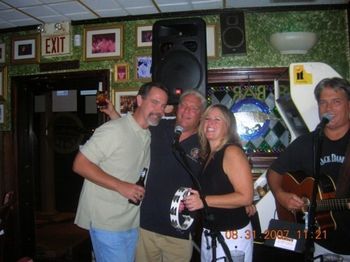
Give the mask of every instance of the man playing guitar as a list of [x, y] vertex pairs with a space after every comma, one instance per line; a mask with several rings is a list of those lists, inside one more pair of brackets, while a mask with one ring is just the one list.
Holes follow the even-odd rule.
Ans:
[[[315, 88], [314, 92], [318, 105], [319, 117], [327, 116], [331, 119], [325, 126], [323, 130], [324, 134], [322, 138], [322, 150], [320, 154], [320, 171], [321, 177], [327, 175], [334, 181], [335, 198], [350, 198], [350, 160], [350, 122], [349, 118], [350, 110], [350, 85], [348, 81], [340, 78], [326, 78], [319, 82]], [[287, 189], [283, 182], [286, 173], [301, 172], [304, 174], [304, 178], [314, 176], [314, 139], [319, 131], [314, 131], [308, 134], [303, 135], [294, 140], [270, 167], [267, 174], [268, 184], [278, 204], [293, 214], [297, 211], [305, 208], [305, 201], [300, 194]], [[346, 209], [341, 211], [332, 211], [332, 215], [336, 223], [336, 227], [327, 227], [327, 232], [322, 239], [315, 240], [315, 251], [314, 256], [326, 253], [335, 253], [343, 256], [345, 261], [350, 261], [350, 210]]]

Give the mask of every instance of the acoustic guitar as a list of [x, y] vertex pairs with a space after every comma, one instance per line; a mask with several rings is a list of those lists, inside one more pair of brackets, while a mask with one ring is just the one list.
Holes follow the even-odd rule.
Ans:
[[[350, 198], [340, 199], [335, 197], [335, 184], [331, 177], [327, 176], [321, 176], [319, 182], [316, 203], [316, 209], [315, 218], [317, 226], [322, 230], [336, 229], [337, 225], [332, 213], [332, 211], [342, 211], [350, 208]], [[310, 203], [314, 182], [314, 178], [310, 177], [304, 178], [300, 183], [297, 175], [293, 175], [288, 173], [283, 176], [282, 185], [283, 190], [287, 192], [293, 193], [302, 198], [305, 204], [302, 209], [294, 212], [292, 212], [280, 205], [276, 199], [276, 208], [279, 219], [292, 222], [301, 223], [305, 223], [305, 216], [309, 209]]]

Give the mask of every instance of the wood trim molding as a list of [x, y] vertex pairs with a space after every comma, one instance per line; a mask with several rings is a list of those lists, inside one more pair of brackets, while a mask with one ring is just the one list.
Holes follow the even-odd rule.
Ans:
[[213, 85], [217, 84], [234, 83], [240, 83], [244, 82], [245, 83], [249, 82], [251, 83], [266, 82], [270, 82], [276, 79], [287, 81], [289, 81], [288, 67], [276, 67], [272, 68], [242, 68], [220, 69], [214, 69], [208, 70], [208, 84]]

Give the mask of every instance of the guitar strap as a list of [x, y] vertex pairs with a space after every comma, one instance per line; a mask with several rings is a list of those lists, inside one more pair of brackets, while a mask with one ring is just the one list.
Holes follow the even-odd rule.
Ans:
[[350, 137], [349, 139], [346, 150], [345, 154], [345, 158], [343, 163], [340, 169], [339, 174], [336, 185], [336, 197], [339, 198], [346, 198], [350, 197]]

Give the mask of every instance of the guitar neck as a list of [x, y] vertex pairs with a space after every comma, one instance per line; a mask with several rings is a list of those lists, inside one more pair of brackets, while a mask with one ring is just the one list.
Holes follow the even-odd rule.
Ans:
[[317, 206], [316, 210], [319, 211], [343, 211], [349, 209], [350, 209], [350, 198], [345, 198], [347, 199], [326, 199], [317, 201]]

